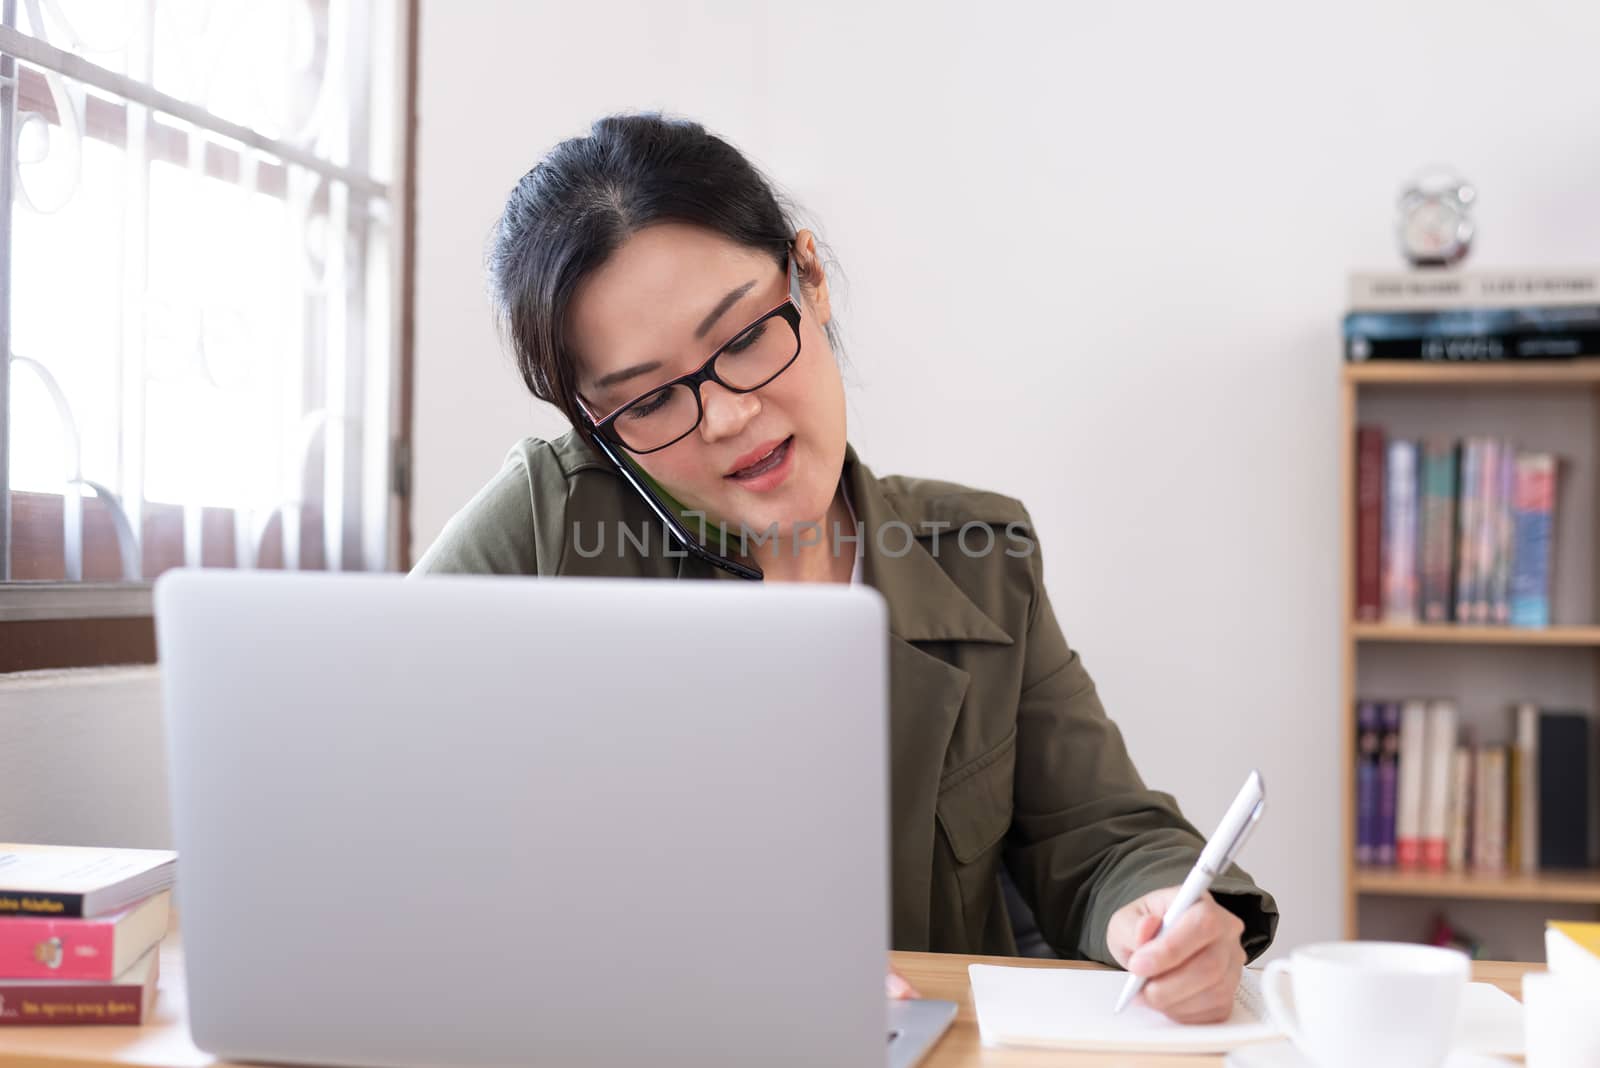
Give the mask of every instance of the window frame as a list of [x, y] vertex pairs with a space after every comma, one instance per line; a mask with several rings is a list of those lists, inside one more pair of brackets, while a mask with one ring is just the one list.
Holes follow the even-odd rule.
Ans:
[[[9, 476], [10, 335], [8, 314], [0, 314], [0, 672], [155, 661], [150, 581], [11, 581], [11, 546], [22, 539], [52, 536], [48, 515], [66, 506], [66, 495], [34, 494], [27, 527], [16, 526]], [[395, 23], [395, 176], [386, 195], [392, 209], [393, 252], [387, 265], [391, 276], [392, 308], [393, 382], [389, 397], [390, 451], [386, 545], [386, 565], [404, 570], [410, 566], [412, 498], [410, 473], [413, 432], [415, 254], [414, 250], [419, 0], [393, 0]], [[47, 52], [48, 65], [90, 87], [110, 81], [136, 88], [120, 95], [126, 100], [165, 94], [17, 31], [17, 0], [0, 0], [0, 144], [13, 144], [19, 101], [36, 99], [38, 73], [18, 65], [18, 56], [29, 63]], [[121, 143], [125, 140], [127, 105], [90, 94], [83, 136]], [[14, 209], [12, 171], [8, 160], [0, 162], [0, 299], [9, 303], [11, 290], [11, 214]], [[196, 126], [235, 126], [182, 101], [166, 96], [163, 105], [152, 108], [152, 131], [160, 130], [155, 113], [188, 121], [204, 117]], [[238, 155], [225, 146], [208, 142], [204, 162], [206, 174], [226, 180], [239, 173]], [[297, 164], [293, 153], [245, 127], [224, 131], [231, 139], [265, 148]], [[167, 144], [152, 136], [150, 159], [187, 160], [187, 144]], [[338, 178], [349, 186], [371, 186], [370, 178], [349, 170]], [[173, 550], [169, 534], [142, 546], [145, 553]], [[270, 190], [272, 168], [262, 166], [260, 188]], [[318, 159], [315, 170], [347, 170]], [[89, 573], [90, 547], [84, 547], [85, 575]], [[85, 497], [82, 504], [91, 509], [99, 498]], [[182, 531], [178, 531], [176, 549], [182, 555]]]

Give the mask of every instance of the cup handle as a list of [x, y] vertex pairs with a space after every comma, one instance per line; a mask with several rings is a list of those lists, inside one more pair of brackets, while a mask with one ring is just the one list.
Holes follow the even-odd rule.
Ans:
[[1275, 960], [1268, 963], [1262, 978], [1262, 991], [1271, 1019], [1292, 1040], [1296, 1047], [1302, 1050], [1306, 1048], [1301, 1036], [1297, 1020], [1283, 994], [1284, 987], [1292, 982], [1292, 973], [1289, 960]]

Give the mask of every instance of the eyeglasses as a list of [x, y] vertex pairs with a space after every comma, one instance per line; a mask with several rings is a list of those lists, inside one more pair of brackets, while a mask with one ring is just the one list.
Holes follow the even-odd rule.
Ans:
[[705, 414], [699, 386], [710, 380], [734, 393], [750, 393], [767, 385], [795, 362], [800, 350], [801, 291], [792, 248], [787, 258], [788, 295], [784, 302], [740, 330], [698, 368], [624, 404], [598, 421], [583, 403], [596, 434], [637, 454], [648, 454], [666, 448], [694, 432]]

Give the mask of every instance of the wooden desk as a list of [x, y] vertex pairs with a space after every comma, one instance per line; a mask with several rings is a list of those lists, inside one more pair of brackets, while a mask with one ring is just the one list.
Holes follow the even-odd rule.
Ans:
[[[101, 1068], [105, 1066], [145, 1066], [149, 1068], [201, 1068], [220, 1064], [191, 1044], [186, 1024], [187, 1002], [180, 945], [174, 937], [163, 948], [160, 990], [153, 1023], [143, 1027], [6, 1028], [0, 1031], [0, 1068]], [[924, 1063], [925, 1068], [1032, 1068], [1052, 1065], [1070, 1068], [1209, 1068], [1223, 1063], [1221, 1057], [1084, 1054], [982, 1048], [966, 968], [972, 962], [1049, 967], [1099, 967], [1094, 965], [918, 953], [893, 953], [894, 965], [927, 997], [955, 1001], [960, 1007], [956, 1022]], [[1522, 976], [1540, 965], [1481, 962], [1474, 965], [1473, 978], [1492, 983], [1520, 999]]]

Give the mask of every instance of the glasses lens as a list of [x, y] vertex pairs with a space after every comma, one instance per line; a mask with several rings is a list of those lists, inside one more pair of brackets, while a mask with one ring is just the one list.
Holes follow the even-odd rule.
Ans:
[[685, 434], [694, 427], [698, 417], [698, 405], [692, 388], [681, 383], [646, 395], [633, 402], [619, 414], [612, 424], [613, 431], [625, 446], [636, 451], [644, 451], [661, 447]]
[[715, 371], [722, 380], [737, 389], [753, 389], [764, 384], [785, 368], [798, 353], [799, 342], [797, 334], [789, 322], [780, 315], [771, 315], [740, 334], [723, 349], [717, 359]]

